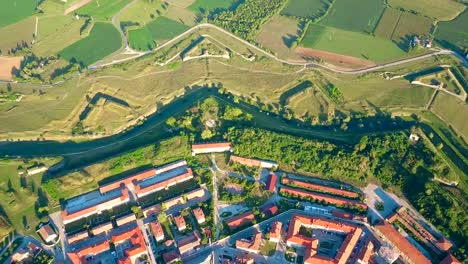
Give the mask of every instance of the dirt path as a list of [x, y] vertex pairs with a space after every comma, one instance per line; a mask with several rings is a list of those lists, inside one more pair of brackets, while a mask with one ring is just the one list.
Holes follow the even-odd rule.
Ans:
[[73, 12], [74, 11], [92, 2], [92, 0], [83, 0], [74, 4], [68, 8], [64, 11], [64, 15], [66, 15]]

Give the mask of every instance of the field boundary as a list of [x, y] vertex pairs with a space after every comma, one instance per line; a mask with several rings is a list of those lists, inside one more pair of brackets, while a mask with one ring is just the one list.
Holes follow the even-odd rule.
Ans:
[[80, 8], [92, 2], [92, 0], [83, 0], [79, 2], [74, 4], [68, 8], [64, 11], [64, 15], [67, 15], [72, 12], [79, 9]]

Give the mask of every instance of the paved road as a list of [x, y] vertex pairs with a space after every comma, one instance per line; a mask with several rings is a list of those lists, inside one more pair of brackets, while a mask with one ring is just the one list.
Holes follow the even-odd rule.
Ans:
[[92, 68], [98, 68], [111, 65], [130, 60], [140, 57], [153, 52], [156, 52], [175, 42], [181, 38], [197, 30], [208, 28], [217, 30], [235, 39], [253, 49], [276, 61], [290, 65], [312, 67], [316, 67], [337, 73], [346, 74], [355, 74], [353, 75], [368, 73], [386, 68], [408, 63], [440, 55], [452, 55], [461, 60], [464, 66], [466, 67], [468, 63], [464, 58], [464, 57], [450, 50], [436, 50], [432, 53], [388, 63], [386, 63], [364, 69], [352, 70], [342, 70], [324, 65], [319, 63], [311, 62], [297, 62], [281, 59], [249, 42], [215, 25], [208, 23], [202, 23], [191, 28], [151, 51], [145, 52], [133, 57], [102, 64], [96, 64], [89, 67]]

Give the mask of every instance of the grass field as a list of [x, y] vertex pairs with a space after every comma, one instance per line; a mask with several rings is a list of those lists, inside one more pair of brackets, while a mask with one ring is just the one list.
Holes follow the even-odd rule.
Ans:
[[114, 15], [130, 2], [129, 0], [92, 0], [94, 1], [86, 5], [75, 11], [78, 14], [87, 15], [92, 16], [95, 21], [110, 21]]
[[121, 38], [120, 34], [112, 24], [99, 22], [94, 24], [89, 36], [69, 46], [60, 52], [60, 56], [68, 60], [74, 59], [79, 62], [85, 65], [89, 65], [101, 59], [115, 51], [121, 47]]
[[188, 9], [184, 8], [174, 5], [170, 5], [167, 9], [166, 14], [165, 12], [164, 16], [170, 19], [181, 23], [187, 26], [193, 26], [197, 23], [197, 15], [192, 11]]
[[322, 17], [326, 12], [330, 6], [331, 1], [327, 0], [289, 0], [286, 5], [280, 13], [281, 15], [307, 18], [312, 19], [316, 19]]
[[198, 13], [202, 13], [204, 12], [208, 14], [209, 13], [218, 9], [228, 9], [239, 1], [240, 0], [197, 0], [191, 4], [188, 8], [188, 9]]
[[33, 52], [39, 56], [46, 56], [57, 53], [81, 39], [80, 30], [84, 23], [84, 19], [77, 20], [70, 16], [55, 16], [51, 17], [39, 17], [37, 40], [33, 46]]
[[298, 36], [298, 32], [300, 29], [298, 23], [295, 19], [288, 18], [283, 16], [275, 15], [268, 22], [263, 25], [261, 30], [257, 37], [257, 41], [265, 47], [273, 51], [278, 56], [282, 58], [287, 58], [290, 53], [289, 47], [293, 41], [297, 40]]
[[157, 43], [170, 39], [174, 37], [188, 29], [188, 27], [176, 21], [169, 19], [165, 17], [158, 17], [157, 19], [152, 21], [142, 28], [128, 31], [130, 46], [136, 49], [146, 50], [154, 48], [154, 40]]
[[437, 115], [445, 121], [449, 125], [460, 135], [462, 135], [465, 141], [468, 141], [468, 122], [466, 122], [466, 116], [467, 115], [463, 114], [468, 112], [468, 105], [464, 102], [452, 96], [442, 92], [439, 92], [436, 97], [431, 107], [431, 111]]
[[161, 6], [161, 0], [155, 0], [151, 1], [143, 0], [139, 0], [133, 4], [125, 10], [118, 16], [119, 21], [122, 22], [128, 21], [138, 23], [141, 27], [153, 20], [151, 16], [158, 17], [157, 10], [163, 13], [163, 9]]
[[392, 39], [392, 37], [401, 15], [402, 15], [402, 11], [392, 8], [386, 8], [374, 32], [375, 35], [383, 38]]
[[328, 14], [325, 18], [320, 21], [320, 24], [327, 26], [334, 27], [346, 30], [369, 33], [373, 32], [384, 10], [384, 0], [336, 0]]
[[391, 39], [397, 43], [401, 46], [408, 46], [409, 40], [415, 36], [429, 36], [432, 30], [432, 26], [433, 22], [431, 19], [421, 16], [405, 12], [403, 12], [400, 17]]
[[34, 11], [37, 5], [41, 1], [37, 0], [5, 0], [0, 2], [0, 28], [7, 25], [15, 23], [30, 16]]
[[363, 33], [344, 30], [330, 27], [326, 27], [319, 25], [311, 25], [306, 33], [301, 45], [308, 48], [312, 48], [356, 57], [362, 58], [376, 62], [382, 62], [392, 60], [403, 57], [406, 53], [402, 50], [393, 42], [384, 38], [376, 37]]
[[35, 17], [30, 17], [19, 22], [0, 28], [0, 49], [3, 55], [7, 55], [9, 50], [16, 48], [19, 43], [25, 42], [30, 46], [33, 38], [35, 23]]
[[292, 110], [296, 118], [301, 119], [306, 116], [311, 117], [318, 117], [322, 114], [327, 114], [330, 106], [329, 104], [320, 90], [313, 88], [309, 88], [292, 96], [287, 100], [287, 104], [288, 108]]
[[438, 26], [435, 35], [436, 41], [437, 41], [447, 48], [453, 49], [463, 54], [468, 48], [468, 27], [466, 26], [468, 23], [468, 11], [464, 11], [460, 16], [451, 21], [438, 23]]
[[413, 11], [438, 20], [451, 20], [453, 19], [464, 10], [464, 5], [459, 2], [451, 0], [410, 0], [412, 1], [404, 0], [388, 0], [388, 4], [394, 8], [403, 8], [404, 10]]

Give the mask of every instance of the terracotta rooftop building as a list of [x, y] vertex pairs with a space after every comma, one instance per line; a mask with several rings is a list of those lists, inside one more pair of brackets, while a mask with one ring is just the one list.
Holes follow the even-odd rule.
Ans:
[[68, 238], [67, 240], [68, 244], [70, 244], [89, 238], [88, 231], [86, 231], [86, 230], [79, 233], [69, 236], [66, 237]]
[[355, 192], [332, 187], [323, 185], [315, 184], [305, 181], [289, 178], [285, 177], [282, 179], [282, 183], [287, 185], [291, 185], [315, 191], [323, 192], [349, 198], [358, 198], [359, 194]]
[[256, 159], [240, 157], [241, 156], [231, 155], [230, 160], [232, 162], [236, 162], [242, 164], [246, 166], [252, 167], [269, 168], [274, 168], [278, 166], [278, 164], [274, 162]]
[[216, 153], [223, 152], [232, 151], [232, 147], [230, 142], [224, 142], [220, 143], [213, 143], [197, 144], [193, 144], [192, 147], [192, 155], [194, 156], [198, 154], [211, 153]]
[[276, 190], [277, 177], [275, 173], [271, 172], [268, 177], [268, 179], [266, 183], [266, 188], [269, 192], [273, 193], [277, 191]]
[[193, 208], [193, 213], [196, 219], [198, 224], [201, 224], [205, 222], [206, 221], [204, 212], [203, 211], [201, 208], [195, 208], [194, 210]]
[[180, 256], [181, 255], [174, 250], [172, 250], [163, 254], [163, 259], [165, 264], [171, 264], [181, 260]]
[[116, 223], [119, 227], [134, 221], [136, 221], [136, 217], [135, 214], [128, 214], [130, 215], [123, 216], [116, 219]]
[[132, 229], [116, 235], [112, 235], [112, 241], [116, 246], [123, 243], [127, 243], [131, 246], [124, 250], [124, 254], [123, 258], [119, 259], [118, 264], [136, 264], [139, 257], [147, 254], [147, 248], [144, 240], [143, 235], [139, 227], [137, 226]]
[[43, 240], [47, 243], [51, 243], [55, 241], [57, 237], [57, 235], [49, 224], [45, 224], [37, 231]]
[[303, 190], [287, 187], [282, 187], [280, 190], [281, 193], [286, 193], [292, 195], [298, 196], [304, 198], [308, 198], [316, 200], [323, 201], [328, 203], [337, 205], [342, 206], [355, 207], [366, 210], [368, 208], [366, 204], [358, 201], [355, 201], [347, 199], [335, 197], [329, 195], [311, 192], [310, 192]]
[[92, 232], [94, 236], [104, 233], [108, 232], [113, 229], [113, 226], [111, 222], [107, 222], [107, 223], [102, 224], [93, 228], [92, 231]]
[[396, 247], [397, 247], [404, 256], [406, 260], [412, 263], [419, 264], [429, 264], [432, 262], [427, 258], [414, 246], [404, 237], [389, 223], [385, 219], [376, 225], [376, 230], [377, 230]]
[[193, 178], [193, 174], [191, 169], [187, 167], [183, 166], [172, 170], [147, 179], [141, 181], [135, 184], [135, 192], [139, 198], [161, 190], [166, 189], [179, 183], [187, 181]]
[[177, 243], [180, 253], [183, 254], [187, 253], [193, 250], [197, 247], [200, 246], [201, 241], [201, 237], [199, 232], [196, 230], [195, 230], [192, 235], [186, 237], [179, 240]]
[[101, 253], [111, 250], [110, 249], [109, 241], [105, 240], [100, 242], [80, 249], [80, 250], [72, 252], [68, 252], [67, 254], [72, 264], [85, 264], [89, 263], [88, 260], [89, 259], [98, 255]]
[[256, 254], [259, 252], [261, 244], [262, 236], [262, 234], [261, 233], [258, 233], [254, 234], [251, 240], [241, 239], [237, 240], [236, 243], [236, 248], [251, 252]]
[[279, 210], [276, 204], [272, 203], [268, 203], [264, 205], [263, 205], [258, 209], [262, 210], [260, 211], [266, 215], [264, 216], [270, 217], [278, 213]]
[[234, 216], [226, 220], [226, 222], [230, 229], [233, 230], [237, 228], [252, 222], [255, 218], [252, 212], [248, 211], [248, 212]]
[[161, 224], [157, 221], [150, 223], [150, 227], [157, 242], [163, 241], [165, 237], [164, 234]]
[[451, 254], [449, 254], [438, 264], [460, 264], [462, 263]]
[[184, 231], [186, 228], [186, 222], [183, 216], [181, 215], [174, 217], [174, 220], [177, 227], [179, 231]]
[[276, 243], [280, 241], [281, 239], [282, 223], [278, 221], [276, 221], [271, 225], [270, 236], [269, 240]]
[[[355, 247], [363, 232], [361, 228], [353, 225], [317, 217], [294, 215], [291, 218], [291, 222], [289, 227], [286, 241], [289, 246], [304, 247], [306, 251], [304, 264], [310, 264], [314, 263], [345, 264], [351, 258]], [[334, 259], [318, 254], [318, 250], [319, 240], [311, 237], [307, 237], [299, 233], [301, 226], [305, 226], [310, 228], [325, 229], [328, 231], [333, 231], [347, 234], [346, 235], [345, 239], [342, 243]]]
[[361, 250], [358, 257], [358, 263], [361, 264], [368, 264], [372, 255], [374, 252], [374, 245], [370, 240], [368, 241], [367, 241], [365, 245]]

